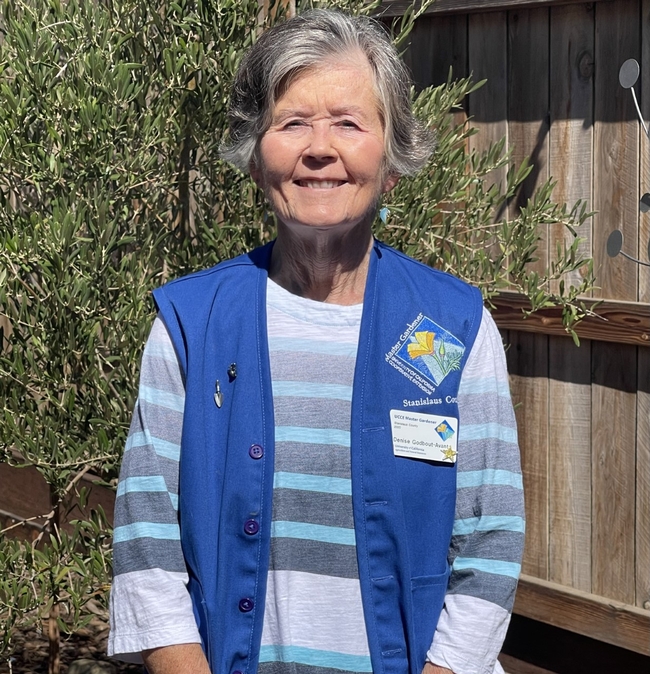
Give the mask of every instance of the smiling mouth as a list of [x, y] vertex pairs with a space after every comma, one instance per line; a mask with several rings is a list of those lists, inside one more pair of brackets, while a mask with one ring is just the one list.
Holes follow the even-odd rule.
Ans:
[[343, 185], [347, 181], [335, 180], [297, 180], [296, 183], [301, 187], [312, 189], [332, 189]]

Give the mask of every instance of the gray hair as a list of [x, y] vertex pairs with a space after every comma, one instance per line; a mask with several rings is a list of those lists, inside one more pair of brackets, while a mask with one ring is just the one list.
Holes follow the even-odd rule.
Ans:
[[275, 26], [264, 32], [244, 57], [234, 79], [229, 110], [229, 137], [220, 150], [222, 157], [246, 173], [257, 160], [258, 143], [270, 125], [272, 112], [276, 101], [295, 77], [306, 71], [338, 57], [349, 59], [352, 52], [363, 52], [371, 66], [385, 138], [385, 168], [388, 175], [414, 175], [424, 166], [434, 148], [433, 134], [413, 114], [411, 108], [411, 78], [383, 26], [374, 20], [363, 16], [351, 16], [337, 11], [320, 9], [306, 12]]

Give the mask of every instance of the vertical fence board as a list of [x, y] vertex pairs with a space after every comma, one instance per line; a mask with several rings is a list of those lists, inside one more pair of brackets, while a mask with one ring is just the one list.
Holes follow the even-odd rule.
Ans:
[[[642, 113], [647, 125], [650, 121], [650, 0], [642, 0], [642, 18], [641, 22], [642, 32], [641, 88], [641, 97], [640, 104]], [[640, 129], [640, 177], [639, 196], [650, 191], [650, 142], [644, 132]], [[638, 246], [640, 259], [650, 262], [650, 251], [648, 246], [650, 239], [650, 213], [639, 215], [639, 237]], [[650, 303], [650, 267], [640, 266], [639, 271], [639, 280], [638, 297], [641, 302]]]
[[[509, 144], [513, 152], [513, 162], [518, 165], [527, 156], [534, 167], [511, 205], [510, 215], [515, 216], [520, 208], [524, 206], [536, 188], [548, 178], [549, 90], [549, 8], [530, 10], [513, 10], [508, 13], [508, 30], [509, 52], [508, 59], [509, 87], [508, 106], [509, 128]], [[546, 266], [548, 255], [548, 225], [540, 225], [540, 240], [536, 254], [538, 262], [531, 264], [531, 269], [541, 270]]]
[[522, 569], [524, 573], [543, 579], [548, 579], [548, 536], [549, 520], [548, 503], [549, 499], [548, 486], [548, 338], [542, 335], [510, 331], [510, 347], [507, 352], [508, 365], [511, 376], [513, 399], [517, 405], [516, 410], [518, 433], [521, 450], [526, 506], [526, 543]]
[[[510, 214], [515, 215], [520, 207], [524, 205], [538, 184], [548, 177], [548, 68], [549, 48], [548, 29], [549, 9], [518, 10], [508, 12], [508, 138], [514, 163], [518, 164], [528, 155], [535, 166], [511, 206]], [[523, 437], [522, 448], [522, 460], [526, 494], [527, 540], [523, 566], [524, 572], [548, 580], [548, 528], [549, 524], [548, 495], [548, 337], [541, 335], [510, 334], [514, 336], [512, 352], [527, 363], [520, 362], [515, 370], [520, 376], [514, 376], [515, 396], [523, 403], [518, 410], [518, 426]], [[539, 266], [545, 264], [547, 257], [547, 231], [540, 231], [541, 240], [538, 248]]]
[[636, 473], [637, 477], [636, 490], [636, 606], [648, 608], [647, 604], [650, 600], [650, 348], [639, 348], [639, 357], [637, 407], [637, 436], [636, 440], [637, 456]]
[[592, 348], [592, 523], [592, 593], [631, 604], [636, 600], [633, 583], [635, 568], [634, 552], [635, 544], [634, 522], [635, 506], [632, 495], [635, 491], [635, 473], [637, 346], [593, 342]]
[[[581, 199], [586, 200], [588, 209], [592, 211], [592, 173], [584, 168], [591, 167], [593, 162], [593, 77], [594, 45], [594, 16], [593, 5], [552, 6], [550, 29], [550, 70], [552, 81], [550, 88], [551, 125], [550, 130], [550, 174], [557, 182], [553, 197], [557, 202], [572, 204]], [[554, 251], [558, 242], [571, 241], [573, 237], [563, 225], [554, 225], [550, 234], [550, 255]], [[580, 248], [581, 254], [591, 256], [592, 222], [591, 218], [582, 225], [579, 236], [585, 239]], [[582, 278], [578, 270], [567, 274], [565, 283], [578, 285]]]
[[[479, 133], [469, 138], [470, 150], [482, 151], [508, 134], [507, 34], [507, 14], [503, 12], [473, 14], [468, 17], [468, 65], [475, 81], [487, 79], [487, 84], [469, 96], [469, 113], [472, 117], [471, 124]], [[505, 186], [507, 166], [494, 171], [488, 182]]]
[[591, 588], [591, 405], [591, 342], [586, 340], [577, 348], [571, 340], [561, 337], [550, 337], [549, 344], [549, 474], [550, 493], [549, 580], [589, 592]]
[[416, 86], [418, 90], [427, 86], [443, 84], [447, 81], [450, 67], [452, 68], [454, 80], [467, 76], [467, 15], [450, 15], [434, 17], [426, 16], [418, 19], [411, 34], [410, 44], [404, 58], [411, 71]]
[[618, 72], [621, 65], [628, 58], [640, 58], [639, 19], [640, 4], [634, 0], [623, 3], [600, 3], [595, 6], [596, 19], [595, 46], [595, 120], [594, 157], [594, 207], [597, 212], [594, 218], [593, 240], [595, 268], [601, 297], [633, 301], [637, 299], [638, 267], [621, 256], [613, 259], [606, 257], [606, 241], [611, 231], [618, 228], [623, 232], [626, 252], [637, 257], [639, 170], [639, 130], [631, 94], [618, 85]]

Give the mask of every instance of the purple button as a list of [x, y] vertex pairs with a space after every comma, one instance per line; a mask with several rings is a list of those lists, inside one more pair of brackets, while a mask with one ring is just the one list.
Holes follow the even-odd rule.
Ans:
[[248, 598], [244, 598], [239, 601], [239, 610], [244, 613], [252, 611], [254, 607], [254, 603], [252, 599]]
[[257, 521], [251, 519], [246, 521], [244, 525], [244, 530], [246, 534], [253, 535], [258, 533], [259, 529], [259, 525]]
[[264, 451], [262, 446], [258, 444], [253, 444], [249, 449], [249, 453], [250, 457], [254, 459], [259, 459], [263, 457]]

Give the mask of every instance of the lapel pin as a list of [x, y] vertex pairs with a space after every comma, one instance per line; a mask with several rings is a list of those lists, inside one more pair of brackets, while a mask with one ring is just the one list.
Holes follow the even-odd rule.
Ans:
[[218, 408], [221, 408], [223, 401], [223, 393], [221, 392], [219, 380], [216, 380], [216, 384], [214, 398], [215, 403]]
[[237, 376], [237, 366], [235, 362], [231, 363], [227, 371], [227, 372], [230, 382], [234, 381], [234, 380]]

